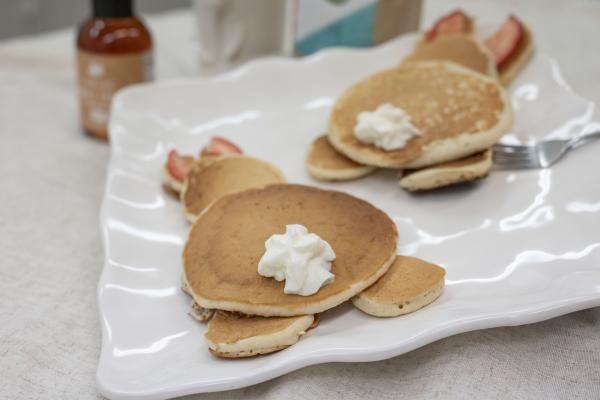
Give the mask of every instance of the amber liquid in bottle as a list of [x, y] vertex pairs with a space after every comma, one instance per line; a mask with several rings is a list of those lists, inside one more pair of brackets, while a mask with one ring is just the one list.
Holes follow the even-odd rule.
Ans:
[[81, 124], [85, 132], [95, 137], [108, 140], [107, 126], [111, 100], [116, 91], [127, 85], [152, 80], [152, 41], [150, 33], [141, 21], [132, 14], [131, 0], [94, 0], [94, 17], [83, 22], [79, 30], [77, 40], [77, 61], [80, 113]]

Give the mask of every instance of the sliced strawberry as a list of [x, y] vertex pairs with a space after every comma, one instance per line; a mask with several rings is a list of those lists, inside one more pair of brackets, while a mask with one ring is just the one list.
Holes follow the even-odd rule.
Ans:
[[438, 35], [458, 33], [468, 33], [471, 28], [470, 18], [461, 10], [456, 10], [437, 20], [433, 27], [425, 35], [425, 41], [433, 41]]
[[498, 68], [502, 67], [518, 49], [525, 36], [525, 29], [523, 24], [515, 16], [511, 15], [494, 35], [486, 40], [485, 44], [494, 56]]
[[221, 137], [214, 136], [206, 147], [204, 148], [202, 153], [208, 155], [216, 155], [239, 154], [243, 154], [242, 150], [235, 144]]
[[175, 150], [171, 150], [168, 155], [168, 158], [166, 166], [168, 172], [171, 177], [182, 183], [186, 176], [189, 172], [192, 166], [194, 159], [192, 156], [181, 155]]

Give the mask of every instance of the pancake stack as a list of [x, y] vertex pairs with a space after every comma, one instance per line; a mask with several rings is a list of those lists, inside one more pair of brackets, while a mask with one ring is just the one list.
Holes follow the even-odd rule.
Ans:
[[[473, 36], [473, 21], [460, 10], [443, 17], [416, 43], [414, 51], [402, 61], [399, 67], [385, 70], [366, 78], [350, 87], [339, 97], [332, 110], [326, 142], [320, 136], [310, 145], [306, 158], [306, 164], [309, 174], [319, 180], [340, 180], [355, 179], [372, 172], [374, 168], [390, 168], [400, 170], [399, 186], [410, 191], [423, 191], [484, 178], [491, 171], [492, 164], [490, 147], [512, 126], [512, 109], [502, 85], [510, 82], [531, 56], [533, 47], [531, 31], [514, 16], [509, 17], [496, 34], [482, 43]], [[388, 151], [360, 141], [354, 135], [358, 114], [365, 111], [373, 111], [386, 102], [407, 112], [413, 124], [422, 134], [411, 139], [404, 148]]]
[[[317, 326], [320, 314], [349, 300], [365, 313], [380, 317], [395, 316], [413, 311], [435, 300], [443, 288], [443, 273], [431, 278], [430, 264], [414, 259], [407, 270], [407, 258], [396, 257], [398, 236], [396, 225], [385, 213], [366, 202], [347, 194], [308, 186], [280, 183], [286, 180], [276, 167], [268, 163], [236, 152], [207, 157], [203, 151], [198, 159], [180, 155], [176, 165], [186, 165], [180, 196], [185, 215], [193, 222], [182, 255], [183, 275], [182, 290], [192, 297], [190, 315], [208, 326], [204, 337], [209, 351], [215, 356], [227, 358], [242, 358], [275, 352], [295, 344], [309, 330]], [[258, 262], [265, 251], [265, 241], [273, 234], [282, 233], [288, 224], [301, 224], [327, 242], [335, 251], [336, 257], [330, 266], [335, 280], [309, 296], [284, 294], [284, 283], [259, 275], [257, 271]], [[413, 306], [406, 306], [402, 313], [385, 313], [377, 309], [377, 304], [386, 309], [388, 301], [397, 301], [398, 296], [405, 302], [413, 302]], [[334, 166], [356, 175], [356, 163], [339, 156]], [[376, 287], [386, 287], [385, 293], [394, 294], [391, 300], [378, 289], [374, 299], [370, 294]], [[319, 145], [329, 144], [323, 137]], [[330, 151], [327, 146], [319, 151]], [[173, 154], [168, 159], [173, 164]]]
[[[196, 319], [209, 322], [205, 338], [210, 352], [218, 357], [233, 358], [249, 357], [277, 351], [294, 344], [311, 328], [316, 327], [320, 314], [351, 299], [358, 308], [368, 314], [380, 317], [391, 317], [414, 311], [432, 302], [440, 295], [444, 285], [444, 269], [417, 259], [396, 256], [398, 236], [396, 225], [385, 213], [366, 202], [345, 193], [292, 184], [274, 184], [246, 190], [224, 196], [215, 201], [198, 216], [191, 228], [182, 254], [184, 290], [193, 297], [192, 305]], [[287, 225], [293, 223], [305, 226], [324, 240], [334, 249], [336, 257], [331, 266], [335, 279], [312, 295], [306, 296], [284, 294], [284, 283], [259, 275], [257, 269], [258, 262], [265, 251], [265, 241], [275, 233], [282, 233]], [[390, 313], [389, 307], [403, 310]]]
[[[341, 159], [347, 164], [353, 162], [352, 168], [357, 171], [368, 167], [391, 168], [403, 171], [402, 177], [412, 176], [410, 185], [401, 179], [400, 186], [412, 191], [431, 189], [485, 176], [491, 167], [491, 163], [478, 163], [481, 158], [471, 156], [488, 150], [512, 125], [512, 110], [507, 96], [495, 77], [476, 72], [453, 62], [443, 61], [416, 61], [420, 56], [415, 56], [398, 67], [379, 72], [357, 83], [345, 91], [335, 104], [330, 117], [327, 144], [321, 139], [312, 144], [306, 159], [309, 171], [313, 177], [323, 180], [342, 180], [348, 177], [355, 178], [362, 175], [341, 175], [338, 165], [330, 161]], [[412, 139], [401, 149], [389, 151], [359, 141], [353, 134], [359, 112], [374, 110], [385, 102], [407, 111], [413, 124], [422, 134]], [[453, 36], [452, 43], [467, 43], [471, 46], [471, 40]], [[316, 152], [317, 145], [328, 150]], [[467, 49], [481, 51], [480, 47], [474, 46]], [[480, 67], [488, 69], [489, 63]], [[423, 177], [427, 182], [418, 182]], [[480, 55], [488, 54], [483, 50]], [[415, 169], [421, 173], [414, 174]]]
[[[321, 314], [349, 300], [361, 311], [374, 317], [396, 317], [418, 310], [439, 298], [444, 288], [445, 269], [413, 257], [397, 256], [398, 231], [389, 216], [369, 203], [345, 193], [288, 183], [280, 170], [269, 163], [243, 154], [240, 148], [223, 138], [213, 138], [197, 157], [171, 152], [163, 172], [166, 188], [178, 195], [186, 218], [192, 223], [182, 254], [183, 290], [192, 297], [190, 315], [207, 325], [205, 339], [210, 352], [218, 357], [242, 358], [275, 352], [295, 344], [311, 329], [317, 328]], [[362, 178], [380, 167], [401, 170], [400, 186], [411, 191], [426, 190], [485, 177], [492, 165], [490, 147], [511, 127], [512, 115], [510, 104], [498, 79], [506, 82], [530, 52], [526, 42], [528, 30], [520, 29], [512, 16], [498, 33], [483, 44], [472, 37], [473, 23], [464, 13], [454, 12], [440, 20], [415, 46], [415, 51], [398, 66], [381, 71], [349, 87], [336, 102], [330, 115], [328, 132], [311, 143], [306, 162], [310, 174], [320, 180], [345, 180]], [[290, 224], [300, 224], [329, 244], [336, 254], [330, 268], [335, 280], [308, 296], [284, 293], [285, 283], [258, 274], [258, 264], [265, 251], [265, 243], [273, 234], [282, 234]], [[420, 133], [401, 148], [389, 151], [359, 141], [353, 134], [358, 114], [388, 103], [404, 110]], [[506, 42], [516, 49], [508, 52]]]
[[[372, 284], [385, 273], [395, 258], [398, 235], [395, 224], [386, 214], [364, 201], [344, 193], [324, 190], [308, 186], [288, 184], [275, 184], [259, 189], [248, 190], [224, 197], [214, 203], [193, 224], [183, 253], [184, 279], [195, 300], [201, 307], [265, 316], [290, 316], [316, 314], [336, 306], [349, 299]], [[287, 224], [301, 224], [330, 244], [335, 250], [336, 258], [331, 267], [336, 279], [311, 296], [288, 295], [283, 292], [284, 283], [257, 274], [257, 263], [265, 251], [265, 242], [273, 233], [283, 233]]]

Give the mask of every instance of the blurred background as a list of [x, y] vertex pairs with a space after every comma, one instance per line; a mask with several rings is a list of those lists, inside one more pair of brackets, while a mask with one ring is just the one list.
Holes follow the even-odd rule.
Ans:
[[[0, 39], [22, 35], [35, 34], [65, 27], [73, 26], [89, 16], [91, 8], [91, 1], [79, 0], [0, 0]], [[190, 0], [142, 0], [137, 2], [137, 8], [140, 13], [145, 14], [190, 7]]]
[[[140, 81], [200, 76], [223, 72], [254, 58], [271, 55], [302, 56], [333, 46], [369, 47], [383, 42], [405, 32], [428, 29], [439, 17], [459, 8], [476, 18], [478, 29], [485, 26], [497, 27], [509, 14], [514, 13], [530, 27], [533, 33], [536, 50], [556, 59], [566, 80], [582, 96], [600, 102], [600, 79], [588, 79], [600, 70], [600, 57], [590, 56], [598, 53], [597, 37], [600, 27], [600, 1], [593, 0], [417, 0], [138, 0], [132, 2], [131, 15], [140, 17], [139, 22], [150, 32], [151, 42], [144, 51], [145, 56], [137, 77], [113, 85], [116, 89]], [[84, 112], [86, 107], [82, 98], [74, 104], [77, 95], [86, 95], [82, 85], [82, 51], [98, 52], [91, 42], [82, 48], [76, 45], [80, 27], [94, 17], [94, 6], [130, 2], [125, 0], [0, 0], [0, 96], [6, 115], [16, 115], [10, 109], [22, 110], [14, 101], [14, 95], [24, 100], [33, 94], [47, 96], [49, 101], [64, 101], [64, 118], [54, 123], [75, 132], [82, 118], [74, 108]], [[103, 125], [107, 124], [108, 95], [94, 99], [103, 103], [103, 112], [92, 112]]]
[[[77, 38], [79, 26], [92, 16], [92, 0], [0, 0], [0, 147], [0, 180], [4, 189], [0, 196], [0, 252], [3, 256], [0, 269], [0, 366], [0, 399], [78, 399], [97, 398], [94, 380], [101, 340], [95, 292], [104, 257], [98, 225], [98, 210], [102, 200], [110, 151], [106, 143], [81, 134]], [[309, 384], [321, 398], [363, 398], [374, 392], [384, 398], [439, 398], [541, 398], [540, 386], [558, 398], [598, 398], [598, 311], [577, 314], [526, 328], [497, 329], [447, 339], [403, 357], [371, 364], [365, 369], [342, 363], [304, 369], [287, 377], [236, 393], [235, 398], [303, 397]], [[600, 0], [378, 0], [389, 7], [400, 6], [400, 11], [387, 13], [392, 24], [381, 24], [380, 39], [408, 30], [427, 29], [442, 15], [459, 7], [482, 23], [491, 21], [494, 28], [513, 12], [533, 30], [536, 51], [555, 59], [562, 75], [576, 93], [600, 105]], [[214, 6], [231, 0], [136, 0], [133, 7], [151, 34], [152, 71], [150, 79], [158, 80], [198, 76], [206, 65], [218, 64], [218, 57], [201, 53], [209, 47], [212, 32], [241, 33], [228, 27], [239, 27], [235, 15], [227, 24], [214, 23]], [[254, 56], [277, 53], [306, 54], [324, 46], [346, 43], [362, 46], [377, 44], [367, 30], [348, 29], [373, 20], [373, 0], [296, 0], [299, 7], [291, 23], [272, 25], [254, 22], [256, 37], [268, 47], [234, 60], [242, 62]], [[280, 19], [290, 22], [286, 9], [264, 8], [241, 14], [248, 18], [280, 13]], [[286, 0], [232, 0], [244, 7], [287, 4]], [[492, 382], [489, 391], [480, 391], [486, 382]], [[229, 392], [219, 398], [234, 398]], [[498, 368], [504, 362], [511, 368]], [[292, 26], [292, 33], [281, 27]]]

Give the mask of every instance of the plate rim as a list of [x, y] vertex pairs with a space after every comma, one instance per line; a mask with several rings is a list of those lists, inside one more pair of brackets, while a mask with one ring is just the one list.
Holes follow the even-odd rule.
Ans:
[[[369, 362], [382, 360], [400, 355], [444, 338], [466, 332], [497, 327], [523, 325], [542, 321], [585, 309], [600, 306], [600, 293], [593, 295], [576, 297], [534, 307], [528, 307], [528, 311], [518, 312], [504, 312], [491, 316], [478, 316], [452, 322], [430, 334], [421, 334], [405, 340], [400, 344], [386, 346], [376, 350], [354, 350], [350, 353], [342, 354], [340, 350], [333, 349], [302, 355], [288, 361], [279, 367], [252, 373], [243, 377], [230, 377], [211, 384], [182, 384], [144, 391], [125, 391], [102, 379], [102, 370], [107, 364], [103, 361], [109, 350], [109, 335], [105, 313], [102, 306], [103, 287], [109, 278], [109, 249], [110, 237], [107, 227], [108, 210], [107, 199], [109, 192], [109, 173], [116, 168], [116, 160], [114, 148], [111, 144], [110, 156], [107, 166], [107, 178], [104, 186], [99, 216], [99, 223], [104, 259], [103, 265], [96, 289], [96, 298], [102, 335], [100, 352], [96, 372], [96, 385], [101, 394], [112, 399], [162, 399], [199, 393], [205, 393], [236, 389], [267, 381], [305, 367], [326, 362]], [[132, 85], [118, 92], [112, 100], [109, 132], [113, 121], [114, 109], [133, 93], [151, 87], [171, 87], [184, 84], [197, 83], [209, 84], [238, 79], [252, 73], [256, 69], [267, 68], [279, 63], [285, 67], [320, 62], [337, 54], [367, 54], [379, 52], [415, 37], [419, 33], [413, 32], [401, 36], [378, 46], [369, 48], [356, 48], [342, 47], [328, 48], [302, 58], [292, 58], [281, 56], [271, 56], [252, 60], [232, 70], [219, 75], [208, 77], [174, 78]], [[557, 83], [576, 97], [597, 106], [593, 101], [577, 94], [564, 79], [555, 59], [537, 51], [537, 55], [546, 58], [552, 65], [559, 78]]]

